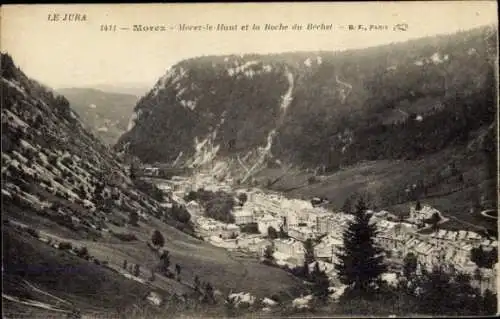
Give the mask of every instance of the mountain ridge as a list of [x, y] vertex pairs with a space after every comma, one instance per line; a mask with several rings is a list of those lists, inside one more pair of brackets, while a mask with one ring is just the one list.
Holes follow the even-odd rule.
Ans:
[[[139, 100], [131, 120], [130, 130], [121, 137], [117, 144], [118, 149], [125, 147], [146, 162], [172, 161], [182, 152], [184, 156], [193, 156], [199, 144], [210, 135], [219, 155], [243, 155], [265, 145], [272, 131], [276, 131], [271, 151], [280, 161], [312, 167], [323, 166], [330, 170], [362, 160], [380, 156], [398, 158], [420, 156], [443, 148], [425, 136], [416, 151], [404, 146], [408, 144], [391, 137], [401, 149], [373, 153], [363, 141], [366, 135], [392, 130], [398, 133], [408, 131], [405, 126], [415, 126], [419, 121], [422, 128], [433, 131], [441, 120], [458, 116], [465, 124], [451, 123], [451, 129], [468, 133], [492, 121], [494, 108], [485, 104], [495, 104], [491, 89], [495, 84], [493, 62], [495, 50], [490, 36], [491, 30], [485, 27], [457, 33], [364, 49], [322, 53], [290, 53], [263, 55], [246, 55], [210, 56], [187, 59], [169, 68], [166, 74], [159, 79], [151, 91]], [[287, 109], [280, 108], [281, 100], [289, 87], [290, 74], [293, 81]], [[471, 116], [470, 101], [479, 101], [483, 106], [478, 108], [481, 115]], [[452, 144], [455, 133], [437, 128], [437, 133], [450, 138]], [[353, 144], [360, 142], [362, 146], [352, 149]]]

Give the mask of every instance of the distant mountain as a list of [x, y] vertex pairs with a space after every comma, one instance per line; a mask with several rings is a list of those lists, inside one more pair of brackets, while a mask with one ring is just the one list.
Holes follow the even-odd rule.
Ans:
[[303, 52], [266, 55], [211, 56], [185, 60], [170, 68], [149, 92], [138, 101], [131, 122], [131, 129], [122, 136], [117, 145], [147, 162], [172, 161], [182, 154], [183, 159], [198, 164], [206, 160], [201, 159], [228, 157], [251, 166], [262, 158], [277, 160], [306, 167], [324, 167], [328, 172], [363, 160], [415, 158], [438, 151], [448, 146], [466, 143], [469, 135], [481, 127], [491, 124], [495, 113], [495, 83], [496, 31], [488, 26], [451, 35], [437, 36], [371, 48], [338, 52]]
[[127, 130], [127, 126], [134, 107], [138, 99], [138, 96], [130, 94], [107, 92], [101, 90], [90, 88], [63, 88], [57, 90], [59, 94], [64, 95], [68, 100], [73, 108], [81, 117], [85, 125], [93, 131], [104, 141], [109, 145], [113, 145], [123, 133]]
[[114, 93], [126, 94], [135, 95], [140, 97], [146, 94], [150, 90], [150, 85], [143, 83], [116, 83], [112, 84], [97, 84], [86, 86], [86, 88], [92, 88], [107, 92]]

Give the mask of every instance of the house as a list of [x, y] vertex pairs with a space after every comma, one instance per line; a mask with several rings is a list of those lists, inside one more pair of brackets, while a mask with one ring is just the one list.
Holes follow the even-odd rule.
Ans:
[[467, 232], [466, 241], [467, 241], [472, 244], [479, 243], [481, 240], [481, 236], [477, 233], [470, 231]]
[[453, 259], [454, 260], [456, 264], [460, 264], [463, 265], [467, 263], [467, 261], [470, 261], [471, 253], [472, 246], [468, 244], [466, 245], [458, 245], [456, 251], [456, 253]]
[[289, 227], [288, 230], [288, 235], [293, 238], [300, 241], [305, 241], [308, 239], [314, 239], [316, 236], [316, 234], [310, 227], [306, 226], [295, 226], [293, 227]]
[[402, 251], [402, 255], [405, 256], [409, 253], [411, 252], [414, 253], [413, 250], [416, 245], [421, 242], [418, 238], [412, 237], [407, 241], [403, 247]]
[[224, 225], [222, 228], [221, 234], [219, 236], [222, 238], [226, 239], [238, 236], [240, 233], [240, 227], [239, 227], [235, 224], [226, 224], [228, 225]]
[[263, 255], [265, 250], [267, 246], [271, 245], [271, 241], [263, 238], [255, 237], [250, 240], [246, 242], [244, 246], [240, 246], [240, 244], [241, 240], [238, 240], [239, 247], [242, 248], [246, 249], [249, 251], [254, 253], [258, 253], [259, 255]]
[[415, 223], [422, 223], [425, 219], [429, 219], [432, 215], [437, 214], [441, 216], [440, 212], [436, 209], [429, 206], [425, 205], [419, 210], [415, 210], [417, 208], [412, 205], [410, 208], [410, 216], [409, 220], [410, 220]]
[[186, 204], [186, 208], [188, 211], [192, 216], [198, 216], [203, 215], [203, 210], [202, 206], [198, 203], [196, 201], [192, 200]]
[[153, 292], [150, 292], [146, 299], [152, 304], [156, 306], [160, 306], [162, 302], [162, 300], [161, 296], [157, 293], [152, 291]]
[[304, 255], [304, 247], [302, 243], [292, 238], [287, 239], [277, 239], [273, 240], [274, 247], [274, 251], [286, 256], [288, 256], [295, 260], [299, 264], [303, 263]]
[[433, 267], [431, 266], [435, 263], [434, 256], [436, 256], [432, 253], [435, 248], [434, 246], [426, 242], [422, 241], [415, 245], [413, 250], [418, 260], [419, 261], [423, 264], [428, 267]]
[[165, 192], [171, 192], [172, 190], [172, 186], [167, 183], [159, 183], [155, 186], [159, 189]]
[[267, 214], [262, 217], [256, 220], [259, 232], [265, 236], [267, 236], [269, 227], [273, 227], [277, 232], [280, 228], [282, 224], [282, 222], [278, 217], [274, 217], [269, 214]]
[[149, 176], [158, 176], [159, 174], [159, 168], [157, 167], [144, 167], [143, 171], [144, 175]]
[[309, 273], [312, 273], [314, 270], [316, 266], [316, 262], [318, 265], [318, 267], [320, 271], [324, 271], [327, 276], [329, 277], [333, 277], [335, 274], [334, 264], [330, 263], [331, 262], [320, 261], [316, 261], [308, 265], [309, 271]]
[[464, 241], [467, 237], [467, 232], [463, 230], [459, 230], [458, 233], [457, 240], [460, 241]]
[[236, 226], [237, 225], [243, 225], [253, 223], [254, 221], [253, 211], [247, 209], [241, 208], [235, 208], [232, 213], [234, 217]]
[[334, 214], [322, 207], [314, 207], [314, 208], [306, 210], [303, 212], [307, 215], [306, 218], [306, 223], [316, 225], [318, 217], [326, 216], [330, 216]]
[[383, 220], [378, 223], [379, 228], [380, 232], [376, 238], [376, 242], [384, 249], [388, 251], [392, 251], [395, 250], [399, 251], [403, 250], [405, 243], [410, 240], [416, 229], [415, 225], [410, 224], [406, 223], [396, 223], [388, 221]]
[[458, 232], [454, 231], [448, 231], [446, 234], [444, 239], [449, 242], [454, 242], [456, 239], [458, 235]]
[[324, 234], [328, 233], [328, 222], [329, 216], [327, 215], [320, 215], [316, 217], [316, 231], [320, 234]]
[[339, 236], [335, 236], [329, 235], [322, 238], [321, 242], [314, 247], [314, 255], [318, 260], [331, 261], [333, 256], [337, 255], [336, 254], [343, 245], [343, 240]]
[[316, 217], [316, 231], [320, 234], [327, 234], [333, 232], [336, 227], [338, 223], [337, 219], [331, 214], [325, 213], [321, 213], [323, 214], [318, 214]]

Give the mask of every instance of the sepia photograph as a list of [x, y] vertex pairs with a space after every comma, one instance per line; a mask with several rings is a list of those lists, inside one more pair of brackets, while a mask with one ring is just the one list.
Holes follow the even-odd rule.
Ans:
[[496, 1], [388, 1], [380, 2], [335, 2], [4, 5], [0, 6], [1, 91], [2, 319], [52, 318], [73, 319], [256, 318], [470, 317], [498, 315], [498, 256], [498, 9]]

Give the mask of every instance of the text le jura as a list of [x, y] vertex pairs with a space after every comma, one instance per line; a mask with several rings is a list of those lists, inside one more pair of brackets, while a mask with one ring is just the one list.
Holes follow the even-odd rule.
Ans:
[[76, 13], [66, 13], [62, 14], [58, 13], [51, 13], [49, 14], [48, 15], [48, 21], [55, 22], [60, 22], [58, 21], [65, 22], [82, 22], [87, 21], [87, 17], [86, 14]]

